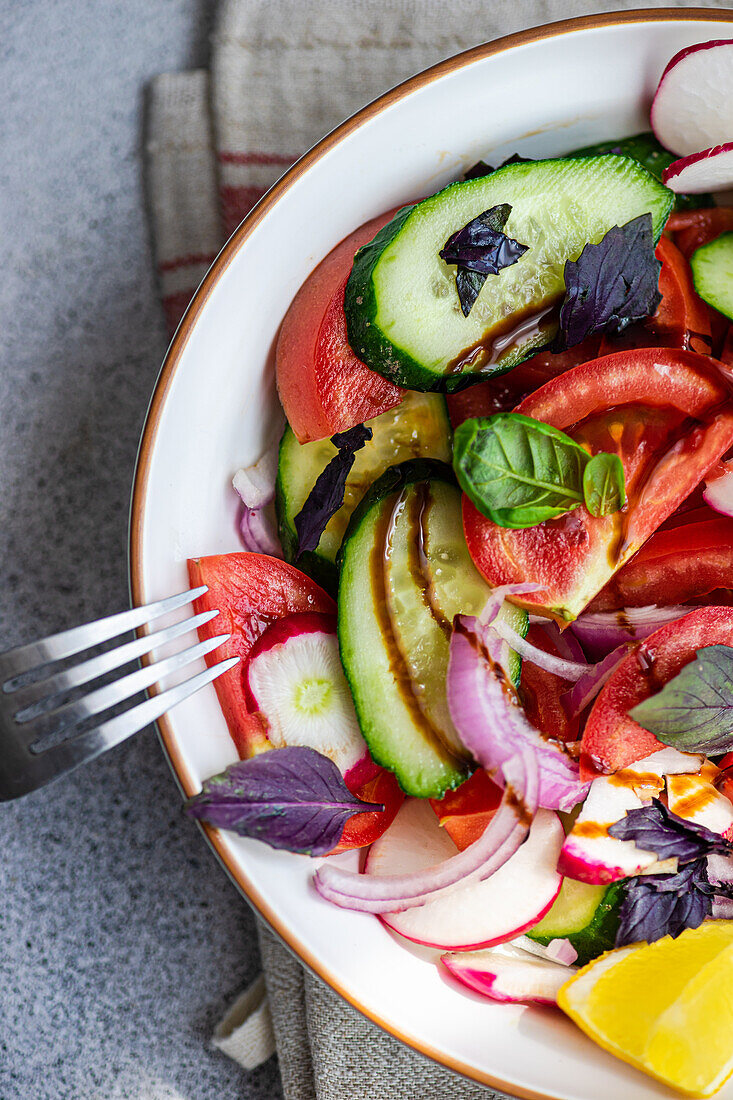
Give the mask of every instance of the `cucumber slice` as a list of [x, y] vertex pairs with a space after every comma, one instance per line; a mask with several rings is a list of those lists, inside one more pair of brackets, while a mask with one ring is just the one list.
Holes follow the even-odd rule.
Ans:
[[[445, 691], [451, 624], [456, 613], [478, 614], [491, 592], [470, 559], [462, 532], [460, 492], [448, 466], [423, 459], [390, 468], [371, 488], [352, 516], [340, 553], [341, 566], [338, 607], [338, 629], [341, 657], [353, 696], [362, 733], [376, 762], [394, 771], [404, 791], [418, 797], [438, 797], [464, 781], [471, 769], [469, 757], [459, 740], [448, 713]], [[524, 610], [505, 604], [502, 613], [521, 634], [527, 633], [528, 619]], [[507, 648], [504, 667], [517, 684], [522, 664], [517, 654]]]
[[[357, 454], [346, 484], [344, 503], [327, 524], [316, 550], [301, 556], [297, 565], [331, 590], [335, 590], [337, 575], [335, 566], [336, 556], [352, 513], [368, 488], [388, 467], [414, 458], [429, 457], [445, 462], [451, 462], [451, 430], [444, 399], [438, 395], [408, 392], [399, 406], [368, 421], [374, 435]], [[276, 508], [280, 536], [286, 560], [295, 562], [298, 542], [295, 521], [320, 473], [337, 451], [328, 438], [300, 445], [291, 428], [287, 427], [280, 444], [276, 490]]]
[[[677, 157], [663, 147], [652, 132], [643, 132], [638, 134], [617, 140], [612, 140], [584, 147], [572, 152], [567, 156], [578, 157], [597, 156], [612, 153], [629, 157], [637, 161], [658, 180], [662, 182], [662, 173]], [[715, 205], [713, 196], [708, 194], [676, 194], [674, 208], [678, 210], [696, 209]]]
[[[483, 375], [504, 372], [550, 341], [557, 328], [557, 307], [562, 297], [565, 260], [577, 258], [587, 242], [599, 242], [608, 230], [646, 212], [652, 213], [655, 241], [660, 235], [674, 201], [674, 195], [631, 158], [609, 155], [600, 157], [572, 158], [510, 164], [487, 176], [453, 185], [412, 207], [404, 208], [356, 256], [346, 289], [345, 304], [349, 341], [358, 356], [376, 371], [397, 384], [419, 390], [456, 391]], [[488, 278], [467, 318], [462, 315], [455, 284], [455, 269], [438, 256], [448, 238], [480, 213], [502, 202], [513, 207], [504, 232], [530, 248], [515, 264]]]
[[733, 232], [727, 232], [722, 234], [712, 241], [698, 248], [692, 255], [690, 261], [695, 289], [704, 301], [729, 319], [733, 321]]
[[620, 906], [623, 899], [623, 882], [616, 882], [610, 885], [590, 885], [565, 876], [559, 894], [546, 916], [524, 935], [545, 947], [554, 939], [567, 939], [578, 953], [576, 964], [581, 967], [604, 952], [613, 949], [618, 928]]

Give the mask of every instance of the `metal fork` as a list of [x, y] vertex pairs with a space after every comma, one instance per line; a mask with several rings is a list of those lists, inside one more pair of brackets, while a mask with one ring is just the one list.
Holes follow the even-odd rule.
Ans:
[[[0, 653], [0, 802], [17, 798], [69, 772], [125, 740], [235, 665], [240, 658], [229, 658], [136, 705], [81, 731], [77, 728], [88, 719], [130, 702], [134, 696], [164, 677], [213, 651], [230, 636], [224, 633], [129, 673], [68, 702], [63, 699], [69, 692], [131, 662], [218, 616], [217, 609], [202, 613], [110, 649], [56, 672], [51, 667], [58, 662], [83, 653], [190, 603], [207, 591], [206, 585], [171, 597], [55, 634], [44, 639]], [[41, 674], [29, 683], [32, 673]]]

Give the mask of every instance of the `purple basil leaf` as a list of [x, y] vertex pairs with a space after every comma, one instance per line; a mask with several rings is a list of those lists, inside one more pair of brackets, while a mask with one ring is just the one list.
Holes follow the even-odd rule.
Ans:
[[699, 649], [695, 659], [689, 663], [658, 692], [633, 708], [629, 713], [632, 718], [664, 743], [685, 751], [697, 751], [701, 749], [708, 755], [723, 753], [733, 747], [733, 647], [717, 644]]
[[527, 158], [515, 153], [504, 161], [496, 168], [492, 167], [484, 161], [480, 160], [466, 170], [462, 177], [464, 182], [474, 179], [481, 178], [491, 174], [499, 169], [509, 165], [521, 163], [527, 163], [531, 162], [532, 158]]
[[473, 179], [482, 178], [493, 173], [496, 169], [482, 160], [480, 160], [466, 170], [463, 176], [463, 181], [468, 181]]
[[456, 282], [463, 315], [468, 315], [488, 274], [497, 275], [503, 269], [516, 263], [529, 248], [507, 236], [502, 232], [511, 212], [511, 205], [501, 204], [483, 212], [451, 236], [439, 254], [447, 264], [455, 264], [458, 268]]
[[354, 814], [372, 811], [384, 811], [383, 805], [362, 802], [349, 791], [337, 766], [328, 758], [308, 747], [288, 747], [273, 750], [229, 766], [224, 772], [205, 781], [201, 792], [186, 803], [186, 810], [191, 816], [217, 827], [264, 842], [275, 848], [318, 856], [330, 852], [340, 840], [346, 823]]
[[733, 854], [733, 844], [720, 835], [699, 824], [688, 821], [671, 812], [659, 799], [653, 798], [650, 804], [628, 811], [625, 817], [609, 827], [609, 834], [617, 839], [634, 841], [639, 848], [654, 852], [660, 860], [676, 857], [680, 864], [696, 861], [713, 852]]
[[712, 911], [712, 898], [717, 891], [708, 881], [704, 857], [687, 865], [675, 874], [642, 875], [631, 878], [625, 883], [625, 897], [620, 909], [620, 921], [615, 942], [616, 948], [643, 941], [652, 943], [666, 935], [676, 938], [685, 928], [697, 928]]
[[560, 351], [578, 344], [588, 336], [602, 331], [617, 335], [630, 324], [653, 314], [661, 300], [658, 285], [661, 263], [656, 259], [651, 214], [646, 213], [623, 225], [612, 227], [598, 244], [587, 243], [577, 261], [566, 261], [564, 272], [566, 291], [560, 314], [560, 329], [553, 350]]
[[331, 437], [331, 442], [338, 448], [338, 452], [320, 474], [302, 508], [295, 518], [294, 522], [298, 537], [298, 551], [296, 559], [305, 552], [315, 550], [329, 520], [343, 504], [346, 482], [355, 458], [355, 454], [372, 436], [372, 429], [360, 423], [346, 432], [338, 433]]
[[458, 267], [456, 273], [456, 287], [464, 316], [468, 316], [486, 280], [487, 276], [465, 268]]

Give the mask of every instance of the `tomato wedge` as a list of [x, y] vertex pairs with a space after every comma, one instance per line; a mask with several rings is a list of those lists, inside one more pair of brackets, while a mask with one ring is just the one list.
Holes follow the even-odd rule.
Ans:
[[612, 773], [663, 748], [657, 738], [628, 716], [628, 711], [659, 690], [695, 657], [698, 649], [714, 644], [733, 645], [733, 607], [712, 606], [699, 609], [661, 628], [635, 647], [619, 665], [599, 694], [590, 712], [582, 739], [580, 769], [582, 780], [593, 779], [596, 775]]
[[[560, 697], [572, 687], [573, 683], [543, 669], [529, 660], [522, 662], [520, 693], [527, 719], [548, 738], [565, 742], [576, 741], [579, 735], [579, 717], [570, 720]], [[564, 656], [539, 624], [532, 624], [526, 638], [536, 647], [557, 656]]]
[[314, 270], [297, 293], [284, 318], [276, 348], [276, 377], [279, 396], [290, 425], [301, 443], [328, 437], [381, 414], [400, 403], [403, 391], [369, 368], [357, 358], [348, 343], [343, 305], [345, 288], [356, 251], [370, 240], [394, 216], [392, 211], [371, 220], [342, 241]]
[[684, 523], [671, 529], [656, 531], [638, 552], [608, 583], [593, 601], [589, 610], [597, 611], [629, 607], [640, 607], [655, 604], [660, 606], [680, 604], [697, 600], [719, 589], [733, 589], [733, 517], [716, 516], [708, 509], [709, 517], [697, 522]]
[[502, 789], [494, 783], [484, 769], [479, 768], [473, 775], [454, 791], [449, 791], [442, 799], [429, 799], [430, 803], [441, 824], [459, 849], [463, 850], [482, 835], [500, 805], [503, 795]]
[[218, 609], [219, 615], [198, 629], [202, 640], [229, 632], [230, 638], [205, 658], [210, 666], [225, 658], [239, 656], [240, 664], [220, 676], [214, 683], [229, 731], [242, 758], [250, 757], [267, 742], [260, 723], [249, 714], [243, 679], [244, 665], [255, 642], [271, 624], [289, 614], [310, 611], [335, 615], [336, 609], [333, 599], [312, 580], [293, 566], [266, 555], [240, 552], [192, 559], [187, 562], [191, 586], [208, 585], [208, 591], [194, 602], [196, 612]]
[[[240, 757], [246, 759], [270, 747], [262, 718], [250, 709], [244, 683], [245, 663], [255, 643], [270, 625], [290, 614], [308, 612], [335, 614], [336, 607], [333, 599], [312, 580], [293, 566], [267, 555], [239, 552], [188, 560], [189, 577], [192, 586], [207, 585], [209, 590], [194, 602], [196, 612], [218, 609], [219, 615], [198, 629], [201, 640], [229, 632], [230, 638], [205, 658], [208, 666], [228, 657], [239, 656], [240, 664], [220, 676], [214, 683], [224, 716]], [[352, 791], [364, 801], [384, 803], [386, 811], [358, 814], [348, 821], [335, 852], [368, 845], [380, 836], [392, 821], [404, 797], [393, 774], [367, 760], [365, 768], [359, 764], [345, 780]]]
[[[696, 487], [710, 467], [733, 445], [733, 411], [724, 406], [728, 391], [707, 357], [683, 350], [650, 348], [618, 353], [578, 366], [544, 385], [519, 405], [516, 411], [567, 431], [592, 452], [616, 451], [624, 464], [628, 498], [626, 509], [612, 516], [591, 517], [584, 507], [531, 528], [516, 530], [497, 527], [463, 497], [463, 521], [468, 547], [476, 566], [492, 586], [515, 582], [535, 582], [543, 587], [535, 594], [529, 594], [516, 601], [561, 621], [572, 619]], [[706, 422], [689, 427], [689, 419]]]

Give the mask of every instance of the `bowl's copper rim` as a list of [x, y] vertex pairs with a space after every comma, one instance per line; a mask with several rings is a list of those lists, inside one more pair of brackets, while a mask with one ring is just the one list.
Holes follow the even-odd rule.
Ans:
[[[626, 24], [669, 21], [714, 22], [733, 22], [733, 9], [692, 8], [660, 8], [601, 13], [543, 25], [478, 46], [454, 56], [401, 83], [349, 118], [305, 154], [272, 188], [238, 227], [218, 256], [194, 296], [171, 342], [153, 393], [141, 439], [131, 501], [129, 555], [132, 604], [145, 604], [142, 575], [143, 511], [152, 454], [167, 393], [185, 345], [209, 294], [245, 240], [299, 177], [346, 136], [396, 102], [425, 85], [474, 62], [528, 43], [587, 29]], [[264, 919], [301, 961], [372, 1021], [409, 1046], [437, 1062], [472, 1079], [529, 1100], [559, 1100], [548, 1093], [524, 1089], [445, 1055], [384, 1020], [354, 999], [335, 973], [328, 971], [289, 931], [235, 862], [217, 830], [204, 826], [205, 835], [230, 877]], [[166, 715], [157, 721], [166, 757], [186, 797], [198, 791], [198, 784], [189, 773], [176, 744]]]

